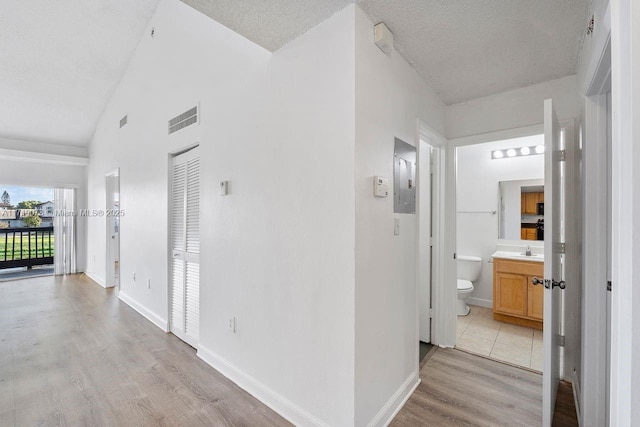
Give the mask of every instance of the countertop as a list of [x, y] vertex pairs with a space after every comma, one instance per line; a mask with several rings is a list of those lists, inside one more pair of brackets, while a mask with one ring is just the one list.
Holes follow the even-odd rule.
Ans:
[[492, 258], [510, 259], [514, 260], [525, 261], [537, 262], [544, 263], [544, 255], [535, 253], [530, 256], [524, 255], [524, 252], [497, 251], [492, 254]]

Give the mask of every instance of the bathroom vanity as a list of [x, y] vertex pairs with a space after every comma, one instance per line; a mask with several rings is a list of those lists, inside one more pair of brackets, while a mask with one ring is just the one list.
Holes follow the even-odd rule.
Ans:
[[536, 328], [542, 330], [543, 321], [544, 285], [533, 285], [532, 280], [535, 277], [542, 279], [544, 275], [544, 256], [540, 254], [526, 255], [515, 252], [498, 251], [492, 255], [493, 261], [493, 311], [495, 320]]

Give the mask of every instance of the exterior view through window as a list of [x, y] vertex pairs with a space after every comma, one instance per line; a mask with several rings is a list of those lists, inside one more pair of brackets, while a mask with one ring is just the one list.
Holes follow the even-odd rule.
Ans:
[[54, 274], [54, 188], [7, 186], [0, 185], [0, 281], [32, 276]]

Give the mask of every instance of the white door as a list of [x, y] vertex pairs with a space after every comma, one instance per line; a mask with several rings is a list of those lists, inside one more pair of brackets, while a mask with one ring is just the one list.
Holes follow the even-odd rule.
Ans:
[[119, 287], [120, 283], [119, 277], [120, 269], [119, 261], [120, 249], [119, 229], [120, 227], [120, 215], [119, 172], [116, 171], [106, 176], [106, 210], [105, 214], [106, 222], [107, 244], [107, 287]]
[[563, 156], [564, 142], [562, 136], [562, 131], [553, 107], [553, 103], [551, 99], [544, 102], [545, 170], [544, 261], [544, 286], [543, 361], [543, 426], [550, 427], [552, 423], [558, 385], [561, 378], [561, 362], [562, 350], [561, 346], [562, 322], [561, 316], [563, 291], [565, 285], [564, 278], [564, 181], [564, 167]]
[[417, 274], [418, 280], [419, 330], [419, 340], [427, 343], [431, 342], [431, 293], [432, 263], [432, 175], [431, 169], [432, 147], [420, 139], [418, 150], [418, 231], [418, 270]]
[[187, 152], [176, 156], [172, 160], [172, 174], [170, 194], [171, 198], [170, 242], [171, 252], [170, 262], [171, 288], [170, 298], [171, 320], [171, 332], [192, 346], [197, 347], [199, 338], [199, 257], [200, 243], [199, 220], [199, 151], [197, 147]]

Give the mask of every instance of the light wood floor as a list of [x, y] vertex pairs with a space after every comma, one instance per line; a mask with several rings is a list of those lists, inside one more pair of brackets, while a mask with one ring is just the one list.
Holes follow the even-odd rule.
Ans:
[[540, 374], [528, 371], [453, 349], [438, 349], [428, 360], [420, 372], [421, 383], [390, 425], [395, 427], [408, 426], [540, 426], [542, 422], [542, 378]]
[[196, 357], [195, 351], [172, 335], [164, 333], [115, 297], [113, 291], [106, 291], [83, 276], [36, 278], [0, 283], [0, 425], [30, 426], [34, 425], [131, 426], [163, 425], [170, 426], [283, 426], [289, 423]]

